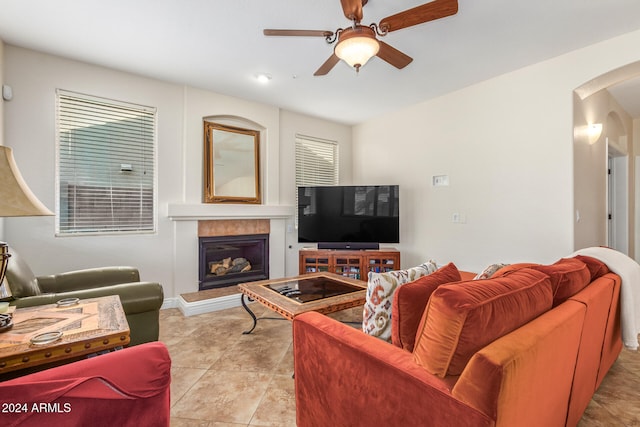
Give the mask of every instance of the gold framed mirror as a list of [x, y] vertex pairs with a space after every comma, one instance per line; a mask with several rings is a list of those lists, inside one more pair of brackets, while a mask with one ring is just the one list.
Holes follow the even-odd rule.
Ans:
[[204, 172], [205, 176], [204, 203], [246, 203], [261, 204], [260, 185], [259, 156], [259, 146], [260, 132], [256, 130], [246, 129], [204, 121]]

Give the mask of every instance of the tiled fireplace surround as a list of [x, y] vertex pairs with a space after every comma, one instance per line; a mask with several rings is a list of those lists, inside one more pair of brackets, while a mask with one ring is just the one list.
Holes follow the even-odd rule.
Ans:
[[240, 305], [239, 295], [232, 295], [209, 300], [190, 302], [184, 299], [181, 295], [197, 292], [199, 287], [199, 249], [198, 240], [200, 235], [218, 235], [259, 234], [268, 229], [269, 239], [269, 278], [286, 277], [286, 238], [287, 222], [292, 221], [294, 210], [293, 206], [279, 205], [223, 205], [201, 204], [169, 204], [168, 217], [174, 222], [175, 249], [175, 273], [174, 282], [175, 286], [173, 303], [167, 306], [177, 307], [187, 316], [233, 307]]

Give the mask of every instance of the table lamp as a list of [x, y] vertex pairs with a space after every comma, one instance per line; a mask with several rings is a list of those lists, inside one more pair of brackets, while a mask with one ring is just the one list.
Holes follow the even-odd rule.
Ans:
[[[0, 146], [0, 217], [36, 216], [55, 215], [45, 206], [43, 205], [31, 191], [24, 180], [15, 162], [11, 148], [4, 146]], [[11, 296], [5, 286], [4, 280], [7, 266], [10, 255], [8, 252], [8, 246], [5, 242], [0, 242], [0, 299], [6, 296]]]

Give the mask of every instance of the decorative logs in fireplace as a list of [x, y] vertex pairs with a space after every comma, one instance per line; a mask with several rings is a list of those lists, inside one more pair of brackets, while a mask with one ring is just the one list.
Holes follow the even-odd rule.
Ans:
[[209, 262], [209, 270], [211, 274], [218, 275], [223, 275], [229, 273], [235, 273], [249, 271], [252, 269], [251, 264], [246, 258], [240, 257], [232, 259], [230, 256], [222, 260], [214, 261]]

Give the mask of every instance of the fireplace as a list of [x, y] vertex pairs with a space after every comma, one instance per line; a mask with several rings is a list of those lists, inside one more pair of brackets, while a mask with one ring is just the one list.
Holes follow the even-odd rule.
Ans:
[[269, 234], [253, 234], [249, 235], [213, 236], [199, 237], [199, 290], [225, 287], [235, 285], [239, 283], [267, 279], [269, 278]]

